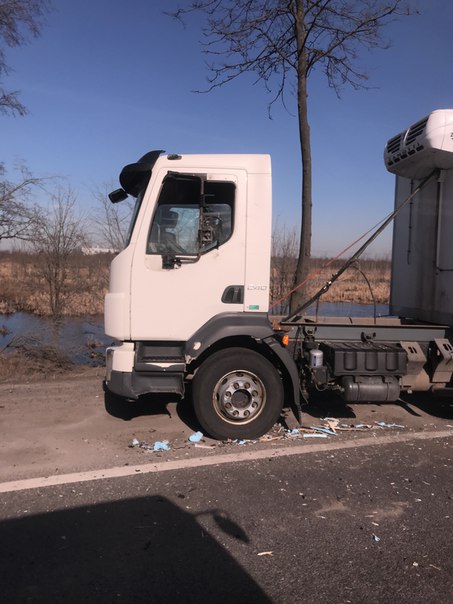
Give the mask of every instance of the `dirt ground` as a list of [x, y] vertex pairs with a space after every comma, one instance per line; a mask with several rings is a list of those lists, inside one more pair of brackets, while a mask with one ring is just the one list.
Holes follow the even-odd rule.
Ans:
[[84, 368], [53, 379], [34, 379], [27, 383], [10, 383], [0, 385], [0, 428], [2, 435], [0, 446], [0, 481], [122, 465], [131, 461], [131, 454], [136, 453], [128, 447], [133, 438], [152, 440], [155, 433], [165, 433], [167, 439], [174, 439], [191, 433], [174, 411], [176, 405], [169, 402], [167, 412], [165, 404], [156, 404], [151, 408], [141, 409], [141, 405], [131, 407], [131, 403], [107, 402], [103, 389], [104, 368], [93, 369]]
[[[189, 442], [188, 437], [199, 429], [189, 405], [161, 398], [145, 398], [136, 403], [124, 402], [103, 392], [104, 368], [92, 369], [85, 368], [69, 372], [63, 376], [0, 385], [0, 482], [6, 481], [154, 462], [161, 462], [203, 455], [211, 455], [262, 447], [268, 449], [270, 453], [278, 447], [291, 445], [296, 439], [289, 439], [284, 429], [297, 427], [297, 423], [290, 412], [285, 416], [286, 427], [275, 428], [271, 434], [272, 440], [255, 443], [247, 442], [244, 447], [234, 443], [220, 443], [207, 438], [197, 445]], [[356, 439], [375, 435], [392, 434], [397, 441], [398, 435], [413, 431], [448, 430], [453, 427], [453, 398], [436, 399], [426, 394], [421, 394], [407, 402], [392, 404], [361, 404], [347, 405], [331, 396], [315, 401], [304, 411], [303, 426], [325, 425], [321, 418], [336, 417], [346, 424], [355, 426], [365, 424], [371, 427], [339, 433], [338, 439]], [[140, 442], [152, 445], [157, 441], [168, 440], [171, 450], [158, 452], [131, 445], [134, 438]], [[321, 440], [297, 438], [297, 443], [309, 445]], [[380, 428], [376, 423], [381, 421], [398, 426]]]

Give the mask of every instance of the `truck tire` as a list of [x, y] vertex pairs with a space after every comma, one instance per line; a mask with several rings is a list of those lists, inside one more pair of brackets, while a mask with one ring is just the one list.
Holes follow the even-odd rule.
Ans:
[[212, 437], [218, 439], [250, 439], [262, 436], [272, 427], [279, 417], [283, 406], [284, 391], [279, 372], [265, 357], [251, 350], [240, 348], [229, 348], [217, 352], [207, 359], [198, 369], [194, 377], [192, 390], [194, 411], [203, 429]]

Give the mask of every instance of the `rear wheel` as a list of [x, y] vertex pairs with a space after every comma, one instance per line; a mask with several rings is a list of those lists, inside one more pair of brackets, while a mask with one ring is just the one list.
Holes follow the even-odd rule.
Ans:
[[215, 353], [200, 366], [193, 379], [193, 399], [195, 413], [203, 429], [213, 437], [218, 439], [233, 438], [256, 438], [267, 432], [277, 420], [281, 412], [283, 404], [283, 385], [277, 369], [263, 356], [251, 350], [239, 348], [230, 348]]

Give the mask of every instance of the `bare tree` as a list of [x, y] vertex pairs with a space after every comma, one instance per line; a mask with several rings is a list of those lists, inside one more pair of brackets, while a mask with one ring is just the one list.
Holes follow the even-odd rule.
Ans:
[[17, 181], [12, 181], [5, 179], [6, 171], [3, 164], [0, 163], [0, 240], [5, 239], [27, 239], [30, 229], [35, 217], [35, 211], [31, 204], [32, 192], [42, 185], [43, 179], [34, 177], [24, 165], [18, 167], [19, 177]]
[[76, 210], [76, 196], [70, 188], [64, 189], [60, 188], [53, 194], [50, 208], [37, 210], [34, 221], [32, 247], [37, 254], [36, 258], [39, 272], [47, 286], [51, 313], [54, 318], [58, 318], [62, 315], [65, 294], [67, 289], [70, 263], [72, 257], [86, 242], [86, 228], [85, 219]]
[[[7, 91], [3, 86], [2, 78], [8, 74], [10, 70], [6, 60], [5, 48], [21, 46], [27, 42], [27, 35], [37, 36], [40, 32], [42, 20], [49, 7], [49, 0], [0, 0], [0, 114], [25, 115], [27, 111], [18, 99], [18, 93], [14, 91]], [[19, 179], [15, 182], [5, 179], [6, 172], [4, 164], [0, 161], [0, 239], [26, 239], [29, 230], [35, 218], [35, 210], [29, 203], [32, 191], [42, 183], [42, 179], [33, 177], [25, 166], [20, 166], [18, 170], [20, 174]]]
[[96, 189], [93, 193], [97, 203], [94, 215], [94, 222], [97, 228], [101, 244], [113, 251], [117, 252], [125, 247], [128, 231], [134, 204], [133, 200], [129, 198], [121, 203], [116, 204], [112, 204], [108, 197], [108, 192], [115, 188], [115, 185], [106, 185]]
[[[301, 154], [302, 188], [302, 218], [300, 244], [295, 283], [302, 283], [308, 274], [308, 260], [311, 254], [312, 194], [312, 168], [308, 102], [308, 78], [315, 69], [322, 69], [329, 85], [338, 93], [345, 84], [357, 89], [366, 87], [367, 74], [356, 66], [360, 49], [387, 48], [388, 44], [383, 35], [383, 27], [396, 17], [413, 13], [409, 0], [199, 0], [172, 13], [178, 20], [195, 11], [203, 13], [206, 17], [203, 33], [205, 37], [204, 51], [212, 57], [208, 91], [221, 86], [246, 73], [253, 73], [273, 95], [270, 106], [279, 98], [285, 103], [284, 93], [289, 89], [295, 91]], [[300, 288], [293, 294], [291, 302], [292, 311], [300, 305], [303, 292]]]
[[[16, 47], [21, 46], [27, 42], [27, 35], [38, 36], [40, 32], [43, 18], [47, 11], [49, 6], [49, 0], [0, 0], [0, 78], [1, 78], [9, 73], [10, 69], [6, 61], [5, 51], [4, 47]], [[8, 113], [15, 115], [25, 115], [27, 110], [18, 99], [18, 91], [8, 91], [4, 88], [0, 79], [0, 112], [5, 114]]]

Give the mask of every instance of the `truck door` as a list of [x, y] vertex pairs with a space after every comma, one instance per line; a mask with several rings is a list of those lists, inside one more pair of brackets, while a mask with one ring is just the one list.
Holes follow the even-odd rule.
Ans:
[[246, 171], [237, 170], [228, 174], [178, 173], [161, 170], [147, 194], [134, 255], [131, 278], [131, 340], [186, 340], [214, 315], [224, 312], [243, 311], [245, 273], [246, 193]]

